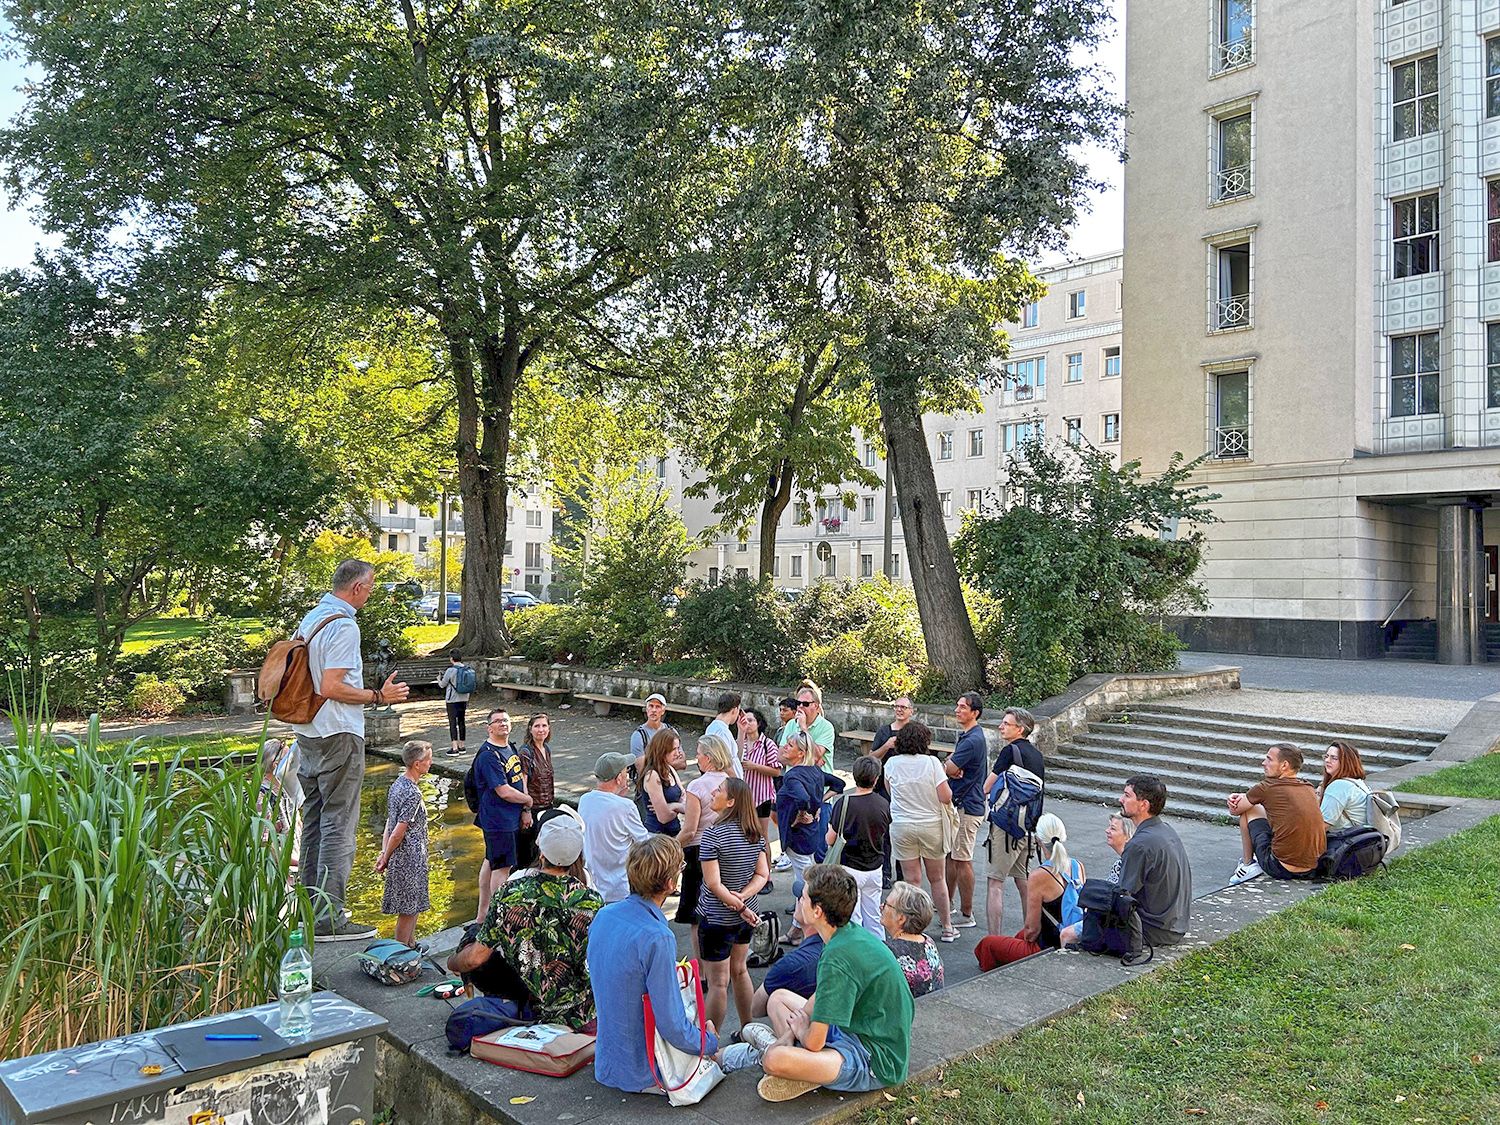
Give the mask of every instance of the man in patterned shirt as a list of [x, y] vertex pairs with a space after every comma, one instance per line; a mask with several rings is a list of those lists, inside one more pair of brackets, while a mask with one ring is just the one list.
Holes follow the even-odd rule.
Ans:
[[543, 824], [536, 839], [542, 865], [539, 871], [516, 876], [498, 889], [473, 943], [459, 949], [449, 960], [448, 970], [461, 973], [484, 993], [510, 999], [539, 1022], [556, 1023], [577, 1029], [592, 1023], [596, 1015], [585, 958], [589, 925], [603, 904], [602, 896], [567, 871], [581, 856], [584, 838], [581, 824], [570, 814], [558, 812]]

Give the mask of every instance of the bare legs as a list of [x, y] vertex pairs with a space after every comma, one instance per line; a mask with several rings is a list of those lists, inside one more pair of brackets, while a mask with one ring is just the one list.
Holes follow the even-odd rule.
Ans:
[[925, 858], [900, 861], [903, 880], [920, 887], [924, 870], [933, 900], [935, 916], [944, 931], [951, 929], [950, 900], [944, 870], [945, 858]]
[[972, 861], [956, 859], [950, 855], [945, 862], [945, 882], [951, 905], [955, 899], [960, 905], [960, 913], [972, 917], [975, 888], [975, 879]]
[[[988, 933], [992, 936], [1004, 936], [1001, 929], [1002, 921], [1005, 880], [1001, 878], [987, 877], [986, 914]], [[1018, 876], [1013, 878], [1019, 898], [1024, 910], [1026, 887], [1025, 877]]]

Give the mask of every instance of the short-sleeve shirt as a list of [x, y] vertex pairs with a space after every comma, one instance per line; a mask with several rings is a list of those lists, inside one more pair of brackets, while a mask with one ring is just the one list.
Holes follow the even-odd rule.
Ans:
[[982, 728], [977, 724], [959, 735], [948, 761], [963, 771], [961, 776], [949, 778], [954, 805], [959, 811], [969, 815], [982, 815], [985, 810], [985, 796], [982, 789], [988, 762], [987, 745]]
[[[696, 797], [700, 803], [699, 816], [697, 821], [699, 839], [716, 816], [709, 808], [714, 793], [729, 775], [716, 771], [710, 771], [689, 782], [686, 787], [686, 792]], [[684, 846], [696, 844], [698, 840], [690, 840]]]
[[882, 869], [884, 849], [891, 822], [890, 802], [876, 792], [866, 794], [849, 793], [834, 802], [829, 817], [829, 824], [845, 838], [846, 843], [840, 858], [842, 865], [861, 872], [867, 872]]
[[1271, 852], [1283, 864], [1290, 868], [1308, 870], [1315, 868], [1327, 846], [1325, 825], [1315, 790], [1310, 784], [1295, 778], [1265, 778], [1247, 791], [1246, 797], [1251, 803], [1264, 806], [1272, 834]]
[[494, 831], [515, 831], [519, 829], [522, 811], [522, 805], [504, 800], [494, 792], [498, 786], [507, 785], [519, 790], [524, 789], [525, 771], [515, 747], [508, 745], [501, 747], [486, 741], [480, 748], [475, 760], [475, 776], [481, 795], [477, 823], [483, 829]]
[[855, 1034], [870, 1053], [872, 1074], [885, 1086], [897, 1085], [907, 1080], [914, 1005], [906, 977], [891, 950], [881, 940], [862, 927], [851, 923], [839, 928], [828, 941], [819, 962], [812, 1020]]
[[[836, 730], [826, 716], [819, 716], [808, 728], [809, 738], [814, 745], [821, 746], [831, 754], [836, 740]], [[783, 727], [778, 739], [779, 745], [784, 748], [801, 729], [799, 718], [794, 718]]]
[[494, 948], [519, 975], [535, 998], [540, 1022], [555, 1022], [575, 1029], [594, 1019], [595, 1007], [586, 960], [589, 925], [604, 904], [599, 893], [571, 877], [537, 872], [508, 881], [494, 894], [488, 914], [476, 937], [477, 943]]
[[408, 829], [400, 847], [404, 849], [410, 844], [416, 849], [426, 850], [427, 817], [426, 809], [418, 785], [403, 773], [392, 784], [389, 790], [387, 804], [386, 833], [392, 831], [397, 824], [406, 824]]
[[893, 824], [930, 825], [938, 822], [941, 816], [937, 787], [948, 779], [938, 759], [928, 754], [901, 754], [888, 757], [885, 764], [885, 775], [891, 794], [891, 811]]
[[1322, 796], [1320, 803], [1321, 814], [1328, 829], [1337, 829], [1367, 825], [1369, 791], [1364, 782], [1353, 778], [1339, 778], [1329, 783]]
[[1012, 765], [1018, 765], [1045, 780], [1045, 758], [1029, 739], [1021, 738], [1010, 742], [999, 751], [994, 762], [993, 771], [997, 776], [1002, 774]]
[[[700, 837], [700, 862], [716, 861], [719, 865], [719, 878], [726, 890], [738, 894], [748, 885], [756, 871], [758, 858], [767, 846], [764, 840], [752, 843], [745, 838], [737, 823], [731, 821], [713, 825], [705, 830]], [[724, 926], [733, 925], [740, 921], [740, 916], [723, 903], [705, 884], [700, 891], [698, 910], [701, 921]], [[753, 910], [760, 911], [758, 896], [753, 896], [745, 902]]]
[[817, 988], [817, 968], [824, 946], [822, 938], [815, 933], [808, 933], [800, 944], [788, 952], [767, 971], [763, 983], [766, 992], [769, 996], [779, 989], [787, 989], [805, 998], [813, 995]]
[[924, 934], [919, 942], [905, 938], [887, 937], [885, 943], [895, 956], [905, 976], [910, 992], [914, 998], [942, 989], [944, 985], [943, 967], [939, 953], [932, 939]]
[[[745, 750], [744, 761], [757, 765], [778, 769], [782, 768], [778, 747], [772, 739], [762, 734]], [[746, 778], [751, 788], [752, 800], [758, 805], [768, 801], [774, 802], [776, 793], [776, 783], [772, 778], [755, 771], [747, 771]]]
[[722, 739], [728, 745], [730, 752], [731, 772], [738, 777], [743, 777], [743, 769], [739, 758], [740, 752], [738, 740], [735, 734], [723, 720], [716, 718], [707, 725], [705, 735], [714, 735]]
[[[314, 636], [308, 646], [309, 671], [315, 688], [320, 684], [325, 670], [331, 668], [345, 668], [344, 683], [358, 690], [364, 690], [360, 631], [354, 617], [355, 609], [351, 604], [329, 593], [303, 618], [298, 627], [298, 636], [307, 637], [327, 618], [334, 615], [343, 619], [331, 622]], [[292, 725], [293, 731], [301, 737], [322, 738], [341, 733], [351, 733], [363, 739], [365, 728], [363, 705], [326, 699], [310, 723]]]

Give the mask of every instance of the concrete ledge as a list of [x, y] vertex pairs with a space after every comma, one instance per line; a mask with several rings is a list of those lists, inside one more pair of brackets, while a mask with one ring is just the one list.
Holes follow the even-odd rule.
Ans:
[[1457, 762], [1469, 761], [1500, 749], [1500, 693], [1477, 701], [1469, 711], [1432, 754], [1429, 760], [1451, 764]]

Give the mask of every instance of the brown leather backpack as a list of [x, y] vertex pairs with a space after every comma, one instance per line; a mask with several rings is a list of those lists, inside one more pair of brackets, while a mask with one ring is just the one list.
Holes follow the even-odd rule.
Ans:
[[271, 644], [257, 679], [257, 696], [263, 702], [269, 703], [272, 716], [290, 724], [306, 724], [312, 721], [326, 701], [319, 693], [310, 673], [309, 646], [313, 638], [326, 626], [335, 620], [349, 616], [342, 613], [332, 613], [318, 624], [305, 639], [300, 634]]

